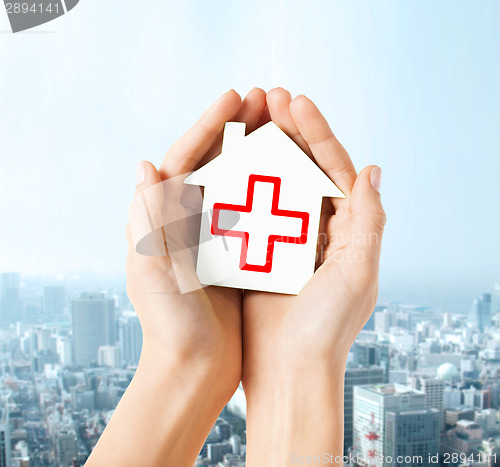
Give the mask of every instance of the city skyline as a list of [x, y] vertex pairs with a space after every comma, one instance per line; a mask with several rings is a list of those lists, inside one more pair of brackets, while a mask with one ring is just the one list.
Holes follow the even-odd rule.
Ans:
[[[380, 465], [368, 459], [403, 455], [416, 460], [412, 465], [433, 466], [432, 457], [439, 458], [456, 453], [490, 460], [500, 456], [500, 374], [500, 291], [496, 293], [478, 293], [468, 315], [447, 312], [423, 306], [393, 302], [378, 304], [350, 350], [346, 363], [344, 387], [344, 455], [360, 456], [359, 465]], [[0, 399], [5, 409], [2, 428], [6, 442], [0, 449], [0, 454], [12, 459], [12, 467], [20, 467], [28, 459], [37, 467], [67, 467], [70, 460], [74, 467], [83, 465], [133, 376], [140, 356], [142, 335], [140, 323], [126, 294], [124, 282], [111, 283], [105, 278], [96, 276], [59, 278], [57, 283], [39, 278], [22, 286], [23, 276], [18, 273], [0, 273], [0, 378]], [[246, 446], [245, 430], [246, 404], [244, 392], [240, 386], [212, 429], [202, 448], [196, 467], [244, 467]]]
[[[417, 284], [399, 279], [388, 281], [380, 279], [378, 303], [397, 302], [434, 308], [453, 313], [469, 314], [474, 305], [474, 301], [482, 292], [500, 293], [500, 281], [484, 282], [476, 278], [472, 283], [464, 284], [460, 282], [453, 283], [448, 281], [448, 287], [444, 288], [428, 282]], [[67, 272], [63, 272], [39, 274], [34, 273], [24, 274], [20, 271], [0, 270], [0, 274], [15, 272], [21, 274], [21, 284], [28, 288], [33, 288], [40, 282], [55, 287], [65, 282], [70, 284], [82, 293], [91, 290], [99, 290], [99, 284], [105, 282], [114, 284], [114, 288], [120, 288], [125, 282], [125, 272], [116, 273], [112, 272], [100, 273], [90, 270], [84, 271], [72, 269]]]

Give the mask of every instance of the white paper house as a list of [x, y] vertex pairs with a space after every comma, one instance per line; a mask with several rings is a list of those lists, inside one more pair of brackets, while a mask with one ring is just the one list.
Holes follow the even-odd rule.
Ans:
[[196, 272], [202, 284], [293, 294], [297, 294], [314, 273], [322, 197], [346, 197], [337, 187], [301, 149], [280, 129], [271, 121], [245, 137], [245, 123], [229, 122], [225, 125], [222, 150], [220, 155], [184, 180], [187, 184], [204, 186], [203, 212], [209, 213], [208, 222], [202, 222]]

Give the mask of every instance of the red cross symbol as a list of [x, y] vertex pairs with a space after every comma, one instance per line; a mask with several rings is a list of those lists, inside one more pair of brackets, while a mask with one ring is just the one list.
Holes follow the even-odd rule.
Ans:
[[[272, 267], [274, 248], [276, 242], [299, 244], [306, 244], [309, 220], [309, 214], [304, 212], [278, 209], [281, 181], [280, 177], [258, 175], [252, 174], [249, 178], [248, 183], [246, 205], [238, 205], [219, 203], [214, 203], [211, 232], [214, 235], [242, 238], [242, 243], [239, 266], [241, 270], [269, 273]], [[252, 216], [255, 209], [254, 203], [255, 187], [258, 181], [265, 189], [265, 185], [272, 184], [272, 198], [269, 218], [269, 212], [265, 213], [268, 221], [279, 220], [280, 230], [289, 232], [296, 225], [297, 221], [301, 221], [300, 236], [289, 236], [281, 232], [277, 234], [265, 234], [264, 240], [266, 244], [266, 260], [264, 265], [252, 264], [247, 261], [249, 246], [250, 232], [220, 228], [219, 221], [221, 211], [230, 211], [240, 213], [240, 221], [244, 218], [241, 213], [257, 218], [249, 221], [248, 225], [261, 225], [262, 219], [259, 215]], [[258, 246], [264, 247], [257, 236], [253, 236], [254, 240]], [[288, 226], [283, 227], [285, 219]]]

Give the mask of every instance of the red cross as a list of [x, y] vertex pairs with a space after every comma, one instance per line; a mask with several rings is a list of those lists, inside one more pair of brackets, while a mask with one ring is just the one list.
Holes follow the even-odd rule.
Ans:
[[[276, 242], [303, 244], [307, 243], [307, 236], [309, 220], [309, 214], [305, 212], [278, 209], [281, 181], [280, 177], [257, 175], [253, 174], [249, 176], [247, 194], [246, 205], [238, 205], [219, 203], [214, 203], [211, 229], [212, 235], [218, 235], [241, 238], [242, 244], [239, 266], [241, 270], [267, 273], [271, 272], [272, 266], [274, 247]], [[226, 230], [219, 227], [219, 219], [220, 211], [230, 211], [244, 213], [252, 213], [253, 205], [255, 186], [256, 182], [272, 183], [273, 187], [273, 191], [271, 207], [271, 215], [299, 219], [301, 220], [301, 231], [300, 236], [296, 237], [270, 234], [268, 237], [267, 246], [266, 263], [262, 265], [251, 264], [247, 263], [247, 256], [249, 240], [250, 236], [249, 232], [232, 230]]]

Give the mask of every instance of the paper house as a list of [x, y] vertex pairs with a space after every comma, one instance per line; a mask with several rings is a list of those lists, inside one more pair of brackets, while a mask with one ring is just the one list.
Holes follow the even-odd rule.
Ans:
[[339, 189], [299, 147], [278, 127], [271, 121], [245, 137], [245, 123], [227, 122], [225, 127], [221, 154], [210, 162], [186, 178], [184, 183], [204, 186], [203, 212], [208, 212], [207, 221], [201, 223], [196, 272], [202, 284], [292, 294], [298, 294], [314, 272], [321, 208], [323, 197], [346, 197]]

